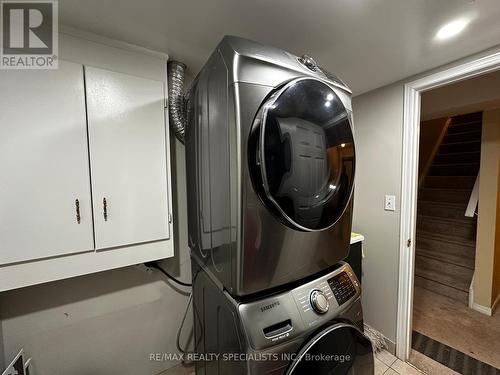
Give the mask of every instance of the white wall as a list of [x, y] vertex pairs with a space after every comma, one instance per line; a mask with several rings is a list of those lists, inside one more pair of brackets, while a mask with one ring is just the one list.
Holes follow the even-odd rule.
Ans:
[[[354, 98], [353, 105], [357, 161], [356, 188], [355, 192], [353, 229], [365, 235], [364, 247], [365, 251], [363, 289], [363, 305], [366, 322], [392, 340], [396, 339], [396, 326], [399, 255], [399, 210], [400, 206], [403, 110], [403, 91], [404, 83], [435, 72], [499, 51], [500, 47], [492, 49], [402, 81], [377, 89]], [[396, 194], [396, 212], [390, 213], [383, 211], [383, 202], [384, 194]]]
[[[399, 202], [401, 171], [402, 134], [400, 124], [402, 120], [403, 87], [399, 84], [390, 86], [356, 97], [353, 102], [354, 122], [357, 163], [353, 226], [353, 231], [364, 234], [363, 286], [363, 309], [366, 323], [381, 331], [391, 341], [395, 341], [395, 324], [397, 309], [397, 300], [398, 266], [397, 250], [399, 238], [397, 231], [400, 217]], [[384, 211], [384, 194], [397, 195], [396, 211]]]
[[[149, 275], [133, 267], [121, 269], [54, 282], [7, 292], [0, 294], [0, 337], [4, 337], [0, 344], [1, 352], [8, 361], [22, 346], [33, 357], [36, 373], [40, 375], [50, 374], [95, 375], [105, 374], [136, 375], [155, 374], [175, 364], [149, 361], [149, 353], [176, 352], [175, 342], [177, 330], [187, 302], [187, 295], [181, 293], [157, 273]], [[60, 52], [63, 59], [79, 62], [156, 79], [164, 79], [164, 59], [119, 48], [114, 49], [100, 44], [62, 34], [60, 42]], [[186, 236], [187, 232], [184, 147], [176, 142], [172, 159], [174, 200], [175, 204], [176, 242], [175, 257], [164, 261], [162, 265], [183, 280], [190, 280], [190, 262]], [[191, 313], [189, 313], [185, 330], [184, 340], [191, 329]]]

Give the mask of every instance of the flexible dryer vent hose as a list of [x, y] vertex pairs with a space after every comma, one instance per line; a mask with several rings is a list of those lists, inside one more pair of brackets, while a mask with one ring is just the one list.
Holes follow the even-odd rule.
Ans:
[[177, 138], [180, 142], [184, 144], [185, 130], [187, 121], [186, 108], [186, 99], [184, 95], [184, 81], [186, 65], [177, 61], [169, 61], [167, 64], [168, 86], [168, 107], [170, 124]]

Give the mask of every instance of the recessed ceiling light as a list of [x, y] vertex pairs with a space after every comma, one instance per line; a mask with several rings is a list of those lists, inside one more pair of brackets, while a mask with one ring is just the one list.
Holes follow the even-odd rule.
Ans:
[[446, 24], [439, 29], [434, 38], [441, 41], [449, 39], [457, 35], [463, 31], [467, 26], [469, 24], [470, 20], [462, 18], [462, 19], [455, 20]]

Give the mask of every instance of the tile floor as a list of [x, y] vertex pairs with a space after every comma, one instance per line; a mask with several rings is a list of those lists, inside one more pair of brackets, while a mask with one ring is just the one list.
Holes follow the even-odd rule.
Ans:
[[500, 369], [500, 310], [498, 310], [490, 317], [470, 309], [459, 302], [428, 290], [416, 287], [414, 294], [413, 329], [433, 339], [456, 349], [472, 357]]
[[412, 366], [398, 359], [390, 353], [385, 350], [375, 354], [375, 375], [399, 375], [422, 375], [423, 373]]
[[[386, 351], [382, 351], [375, 355], [375, 375], [399, 375], [422, 375], [423, 373], [412, 366], [399, 360], [393, 355]], [[194, 367], [185, 367], [181, 365], [178, 365], [158, 375], [194, 375]], [[427, 374], [431, 375], [438, 374], [438, 372], [430, 372]], [[439, 372], [439, 375], [447, 373]], [[428, 364], [426, 368], [431, 368]]]

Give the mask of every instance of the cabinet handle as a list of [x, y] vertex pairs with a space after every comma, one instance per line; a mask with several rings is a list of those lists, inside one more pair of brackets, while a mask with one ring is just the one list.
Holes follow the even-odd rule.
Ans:
[[108, 216], [107, 209], [107, 201], [105, 197], [103, 199], [103, 216], [105, 221], [107, 221]]
[[76, 199], [75, 202], [76, 216], [76, 220], [79, 225], [81, 222], [80, 208], [80, 204], [78, 199]]

